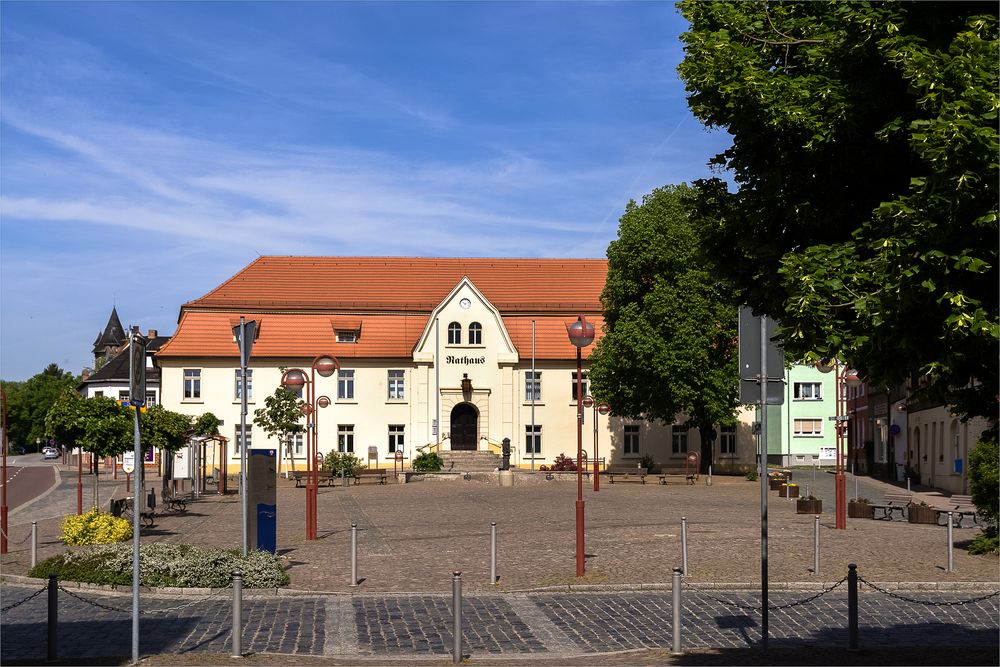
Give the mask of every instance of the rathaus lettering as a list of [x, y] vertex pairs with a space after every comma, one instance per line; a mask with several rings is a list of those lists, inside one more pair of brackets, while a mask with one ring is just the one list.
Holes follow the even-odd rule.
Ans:
[[487, 361], [485, 357], [471, 357], [465, 356], [459, 357], [448, 355], [446, 358], [446, 362], [452, 364], [483, 364]]

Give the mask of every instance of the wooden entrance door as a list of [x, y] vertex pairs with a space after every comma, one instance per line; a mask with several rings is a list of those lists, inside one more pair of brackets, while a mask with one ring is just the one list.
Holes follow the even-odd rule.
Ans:
[[467, 403], [461, 403], [452, 410], [451, 417], [451, 450], [468, 450], [475, 451], [477, 447], [478, 425], [478, 414], [475, 408]]

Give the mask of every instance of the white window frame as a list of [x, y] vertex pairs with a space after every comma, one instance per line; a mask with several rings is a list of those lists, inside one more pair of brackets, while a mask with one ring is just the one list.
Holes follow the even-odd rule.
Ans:
[[392, 401], [401, 401], [405, 400], [405, 371], [397, 369], [389, 369], [387, 372], [387, 400]]
[[[578, 381], [577, 372], [572, 370], [572, 390], [573, 392], [570, 403], [575, 405], [577, 401]], [[584, 370], [582, 380], [582, 392], [584, 397], [588, 396], [589, 380], [589, 371]]]
[[[823, 420], [819, 418], [801, 418], [793, 420], [793, 437], [823, 437]], [[811, 427], [818, 425], [818, 429], [812, 428], [805, 430], [806, 422]]]
[[[234, 424], [234, 436], [233, 440], [234, 444], [234, 449], [233, 458], [240, 458], [242, 442], [241, 441], [241, 428], [240, 424]], [[252, 448], [252, 435], [252, 424], [248, 423], [247, 422], [245, 430], [248, 449]]]
[[183, 391], [182, 396], [184, 401], [201, 401], [201, 369], [195, 369], [185, 368], [182, 372], [183, 381], [182, 386]]
[[354, 369], [340, 369], [338, 372], [337, 395], [338, 400], [354, 400], [355, 392], [355, 373]]
[[793, 400], [804, 401], [818, 401], [823, 400], [822, 382], [793, 382]]
[[[234, 370], [234, 402], [241, 402], [241, 373], [242, 369], [238, 368]], [[247, 398], [248, 402], [253, 402], [253, 369], [247, 369]]]
[[359, 338], [359, 333], [357, 330], [349, 329], [344, 329], [342, 330], [336, 330], [335, 334], [337, 343], [357, 343]]
[[542, 425], [538, 424], [534, 424], [534, 432], [532, 432], [532, 425], [528, 423], [525, 427], [525, 453], [529, 456], [536, 456], [541, 454]]
[[460, 323], [456, 322], [452, 322], [448, 325], [447, 332], [447, 337], [448, 345], [461, 345], [462, 333], [462, 327]]
[[737, 430], [735, 426], [720, 426], [720, 455], [736, 456], [737, 446]]
[[639, 425], [625, 425], [623, 431], [623, 456], [639, 456], [640, 452], [641, 438], [641, 429]]
[[482, 345], [482, 325], [478, 322], [471, 322], [468, 328], [468, 345]]
[[527, 370], [524, 375], [525, 379], [525, 402], [529, 403], [533, 402], [537, 404], [542, 401], [541, 386], [541, 371], [533, 371]]
[[390, 424], [388, 427], [388, 451], [390, 455], [395, 453], [397, 451], [404, 451], [405, 445], [405, 425], [399, 424]]
[[671, 432], [671, 454], [674, 456], [682, 456], [688, 454], [689, 436], [688, 430], [672, 429]]
[[338, 452], [343, 453], [354, 453], [354, 438], [355, 440], [354, 424], [337, 424], [337, 444]]

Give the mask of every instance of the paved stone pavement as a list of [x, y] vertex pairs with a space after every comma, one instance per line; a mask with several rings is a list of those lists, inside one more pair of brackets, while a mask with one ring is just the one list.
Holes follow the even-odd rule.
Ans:
[[[685, 580], [685, 647], [739, 648], [755, 642], [760, 632], [759, 598], [759, 486], [739, 478], [715, 477], [712, 485], [603, 484], [599, 493], [586, 484], [587, 577], [574, 577], [574, 504], [577, 486], [572, 481], [547, 481], [540, 475], [500, 489], [493, 478], [320, 489], [318, 541], [304, 540], [304, 491], [282, 482], [278, 491], [278, 545], [296, 589], [311, 595], [255, 597], [246, 601], [244, 647], [248, 651], [375, 660], [447, 655], [451, 646], [451, 572], [463, 571], [465, 642], [474, 656], [587, 656], [640, 648], [670, 646], [670, 571], [681, 564], [680, 517], [688, 523], [689, 573]], [[963, 547], [978, 531], [973, 528], [956, 529], [955, 572], [947, 572], [946, 529], [936, 526], [849, 519], [847, 531], [833, 530], [833, 475], [796, 470], [796, 480], [824, 500], [820, 574], [812, 573], [814, 516], [795, 514], [794, 502], [769, 493], [769, 568], [771, 608], [812, 596], [845, 577], [848, 563], [858, 563], [861, 576], [888, 591], [936, 604], [917, 604], [868, 590], [861, 595], [862, 640], [872, 645], [997, 646], [997, 597], [952, 607], [939, 604], [981, 597], [999, 588], [997, 556], [971, 556]], [[230, 604], [217, 593], [214, 599], [144, 621], [142, 653], [223, 653], [228, 652]], [[238, 547], [242, 537], [238, 497], [212, 495], [191, 503], [186, 513], [164, 513], [142, 539]], [[60, 633], [63, 655], [130, 654], [130, 614], [103, 610], [62, 593]], [[846, 600], [842, 586], [810, 603], [770, 613], [770, 635], [775, 645], [841, 647], [846, 641]], [[28, 548], [23, 539], [35, 519], [41, 536], [39, 559], [64, 551], [57, 539], [61, 515], [75, 511], [75, 479], [64, 476], [61, 484], [39, 502], [11, 513], [11, 550], [2, 560], [4, 576], [28, 573]], [[44, 594], [3, 614], [3, 663], [44, 653]], [[350, 522], [359, 524], [359, 587], [350, 587]], [[498, 586], [489, 583], [489, 521], [498, 522]], [[87, 589], [68, 589], [88, 599], [130, 610], [130, 598]], [[877, 499], [893, 486], [860, 477], [858, 495]], [[2, 590], [4, 608], [38, 589], [8, 583]], [[106, 480], [100, 498], [124, 494], [122, 481]], [[935, 501], [935, 491], [917, 487], [917, 497]], [[157, 599], [168, 608], [195, 598]], [[849, 477], [848, 494], [854, 496], [854, 479]]]

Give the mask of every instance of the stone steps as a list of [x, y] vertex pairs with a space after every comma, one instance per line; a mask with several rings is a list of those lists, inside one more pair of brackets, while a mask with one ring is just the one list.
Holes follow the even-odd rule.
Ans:
[[502, 460], [500, 455], [487, 451], [460, 451], [442, 450], [437, 453], [444, 462], [443, 473], [450, 470], [458, 472], [490, 472], [500, 467]]

